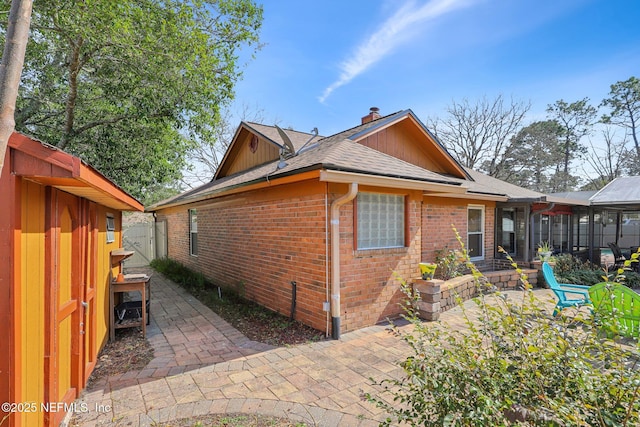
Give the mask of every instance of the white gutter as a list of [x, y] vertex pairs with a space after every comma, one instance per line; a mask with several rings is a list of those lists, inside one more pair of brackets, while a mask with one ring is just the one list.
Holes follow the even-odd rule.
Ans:
[[358, 183], [350, 182], [349, 192], [333, 201], [331, 205], [331, 301], [332, 331], [332, 339], [340, 339], [340, 322], [341, 324], [340, 314], [341, 310], [340, 305], [340, 286], [341, 282], [340, 275], [340, 248], [339, 223], [340, 207], [355, 198], [358, 192]]

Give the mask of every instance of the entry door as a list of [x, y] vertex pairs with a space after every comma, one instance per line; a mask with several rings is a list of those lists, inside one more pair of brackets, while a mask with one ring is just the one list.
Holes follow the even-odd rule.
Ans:
[[98, 221], [96, 205], [84, 199], [82, 203], [83, 207], [82, 214], [86, 219], [83, 239], [85, 242], [85, 250], [84, 275], [83, 273], [84, 282], [82, 286], [83, 302], [80, 308], [82, 314], [81, 333], [83, 361], [83, 375], [80, 387], [83, 388], [89, 376], [95, 367], [97, 358], [96, 331], [96, 304], [97, 262], [97, 255]]
[[[82, 375], [81, 326], [82, 321], [80, 300], [81, 290], [81, 255], [79, 219], [79, 204], [77, 198], [67, 193], [53, 189], [51, 193], [53, 212], [50, 231], [51, 235], [53, 265], [51, 267], [51, 302], [49, 338], [49, 395], [47, 401], [70, 404], [76, 398]], [[49, 420], [54, 422], [50, 425], [58, 425], [66, 412], [60, 408], [55, 406], [49, 413]]]

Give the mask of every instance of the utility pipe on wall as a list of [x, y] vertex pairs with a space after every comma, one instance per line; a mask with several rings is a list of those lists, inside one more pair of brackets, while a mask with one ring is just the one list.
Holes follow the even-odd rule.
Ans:
[[331, 298], [332, 334], [333, 339], [340, 339], [340, 325], [341, 321], [340, 316], [341, 311], [340, 306], [340, 247], [339, 224], [340, 207], [352, 200], [356, 197], [358, 190], [358, 183], [350, 183], [349, 192], [333, 201], [331, 205]]

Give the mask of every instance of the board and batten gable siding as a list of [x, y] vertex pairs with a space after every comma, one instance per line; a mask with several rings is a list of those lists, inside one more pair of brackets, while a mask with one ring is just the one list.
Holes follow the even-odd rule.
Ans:
[[220, 176], [228, 176], [277, 159], [279, 158], [279, 148], [272, 143], [242, 128], [237, 142], [233, 145], [224, 165]]
[[[327, 300], [326, 292], [327, 270], [327, 227], [326, 184], [315, 181], [307, 181], [211, 200], [201, 205], [191, 205], [157, 211], [157, 221], [167, 220], [168, 257], [202, 273], [215, 284], [236, 289], [249, 299], [286, 316], [291, 315], [292, 289], [291, 281], [297, 282], [297, 298], [295, 318], [319, 330], [326, 330], [327, 314], [323, 310], [323, 302]], [[189, 256], [189, 234], [188, 211], [191, 207], [198, 210], [198, 256]]]
[[356, 141], [368, 147], [434, 172], [452, 175], [461, 178], [466, 177], [462, 171], [449, 157], [446, 153], [430, 136], [426, 135], [423, 129], [411, 120], [405, 119]]
[[460, 245], [456, 238], [454, 226], [466, 246], [467, 238], [467, 210], [469, 206], [484, 206], [484, 260], [494, 259], [495, 247], [495, 238], [494, 234], [495, 224], [495, 202], [445, 198], [425, 196], [423, 203], [422, 224], [422, 261], [427, 262], [435, 262], [438, 250], [449, 249], [456, 250], [460, 249]]

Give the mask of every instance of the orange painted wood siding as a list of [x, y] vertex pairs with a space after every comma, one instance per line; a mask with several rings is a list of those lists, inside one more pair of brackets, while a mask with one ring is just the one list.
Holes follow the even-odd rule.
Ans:
[[[21, 233], [21, 259], [25, 260], [18, 266], [21, 270], [21, 299], [19, 303], [21, 320], [21, 347], [19, 355], [21, 359], [21, 372], [18, 379], [21, 383], [21, 395], [18, 401], [39, 403], [44, 401], [45, 381], [43, 373], [44, 345], [43, 332], [45, 328], [44, 279], [44, 228], [45, 208], [43, 187], [29, 181], [23, 181], [21, 185], [22, 198], [21, 215], [22, 228]], [[18, 414], [22, 426], [44, 426], [44, 419], [39, 410], [35, 412], [23, 412]]]
[[[20, 346], [16, 354], [19, 359], [20, 372], [17, 376], [19, 395], [15, 395], [14, 402], [36, 402], [39, 411], [16, 414], [15, 425], [40, 427], [45, 425], [45, 414], [39, 410], [40, 403], [46, 403], [45, 392], [48, 382], [44, 374], [45, 340], [45, 217], [46, 213], [45, 194], [46, 187], [23, 179], [20, 186], [21, 195], [21, 229], [17, 234], [20, 240], [20, 260], [14, 267], [19, 270], [21, 279], [18, 305], [20, 318], [19, 331], [15, 332], [21, 337]], [[108, 284], [110, 269], [109, 255], [112, 250], [121, 247], [121, 213], [114, 209], [96, 205], [98, 221], [96, 269], [96, 338], [93, 351], [96, 355], [106, 343], [108, 336], [109, 317]], [[58, 354], [56, 364], [59, 368], [57, 375], [59, 379], [56, 390], [60, 397], [71, 387], [70, 352], [72, 323], [70, 317], [62, 321], [57, 332], [60, 349], [67, 349]], [[107, 244], [106, 221], [107, 212], [115, 217], [116, 229], [114, 242]], [[71, 254], [71, 242], [68, 236], [62, 238], [60, 249], [62, 253]], [[65, 301], [71, 298], [70, 289], [62, 287], [58, 291], [58, 301]], [[60, 265], [63, 282], [69, 280], [69, 266]], [[65, 215], [66, 228], [72, 227], [70, 216]], [[89, 340], [83, 339], [85, 345], [89, 345]]]
[[[122, 215], [119, 211], [102, 206], [98, 206], [98, 218], [97, 249], [98, 255], [97, 262], [96, 309], [97, 313], [96, 324], [96, 338], [98, 350], [102, 348], [108, 339], [109, 333], [109, 280], [111, 271], [117, 275], [117, 268], [111, 269], [110, 262], [110, 252], [114, 250], [122, 247]], [[107, 243], [107, 238], [106, 221], [107, 213], [112, 214], [115, 220], [115, 238], [113, 243]]]

